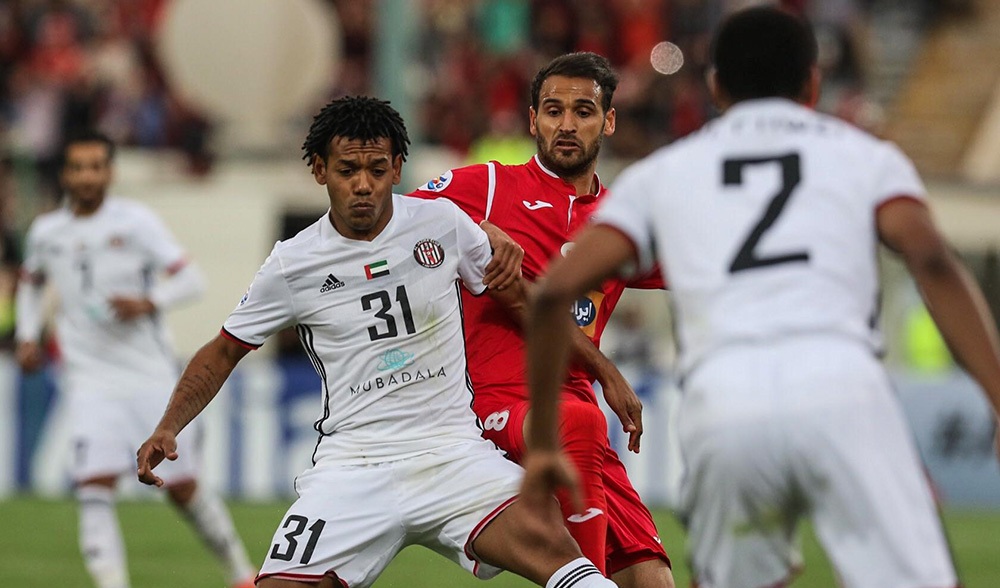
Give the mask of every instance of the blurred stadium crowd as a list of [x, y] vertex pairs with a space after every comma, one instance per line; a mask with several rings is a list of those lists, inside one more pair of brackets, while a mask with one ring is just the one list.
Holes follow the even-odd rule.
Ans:
[[[425, 141], [468, 153], [484, 135], [519, 133], [524, 126], [524, 109], [530, 77], [537, 67], [559, 53], [588, 49], [608, 56], [623, 76], [616, 100], [619, 116], [618, 131], [610, 146], [616, 156], [634, 158], [695, 129], [712, 114], [703, 80], [709, 31], [725, 11], [751, 2], [742, 0], [416, 0], [422, 22], [419, 55], [423, 81], [420, 114]], [[210, 138], [212, 122], [181, 99], [165, 75], [155, 47], [156, 31], [170, 0], [6, 0], [0, 4], [0, 131], [6, 159], [33, 166], [38, 175], [38, 193], [54, 200], [53, 158], [62, 137], [76, 127], [94, 124], [122, 144], [150, 148], [175, 148], [187, 154], [191, 174], [207, 174], [214, 158]], [[951, 3], [935, 0], [784, 0], [780, 3], [811, 17], [823, 40], [823, 62], [831, 90], [823, 108], [867, 125], [877, 121], [864, 101], [868, 14], [878, 3], [902, 3], [924, 13]], [[325, 0], [338, 14], [343, 39], [341, 73], [330, 81], [330, 95], [372, 93], [377, 0]], [[674, 76], [659, 76], [649, 65], [650, 49], [664, 39], [681, 47], [688, 64]]]
[[[761, 0], [414, 0], [420, 20], [416, 68], [418, 120], [408, 121], [422, 132], [422, 142], [448, 148], [471, 161], [491, 159], [520, 163], [533, 153], [533, 143], [527, 135], [525, 111], [531, 74], [552, 57], [569, 51], [588, 50], [607, 55], [622, 75], [615, 99], [618, 113], [617, 132], [604, 147], [610, 156], [630, 161], [696, 129], [714, 114], [703, 82], [710, 30], [725, 12]], [[166, 75], [156, 48], [156, 34], [171, 0], [4, 0], [0, 5], [0, 201], [0, 262], [9, 269], [17, 264], [17, 238], [33, 214], [58, 202], [55, 156], [62, 139], [76, 128], [94, 125], [125, 146], [183, 151], [189, 174], [208, 175], [217, 156], [212, 138], [213, 120], [183, 100]], [[889, 7], [921, 14], [925, 23], [945, 10], [961, 10], [967, 2], [960, 0], [781, 0], [781, 4], [812, 19], [820, 36], [826, 85], [822, 109], [878, 132], [882, 107], [867, 93], [871, 63], [872, 13]], [[335, 10], [341, 27], [342, 59], [336, 75], [331, 74], [328, 95], [378, 93], [374, 77], [379, 0], [321, 0]], [[672, 76], [657, 74], [650, 65], [650, 49], [664, 39], [678, 45], [685, 57], [685, 66]], [[8, 321], [1, 319], [0, 330], [8, 330]]]

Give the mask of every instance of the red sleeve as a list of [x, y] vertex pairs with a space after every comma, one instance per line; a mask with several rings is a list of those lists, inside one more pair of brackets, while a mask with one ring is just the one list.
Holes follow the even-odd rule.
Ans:
[[627, 282], [627, 288], [644, 289], [659, 289], [664, 290], [668, 289], [666, 281], [658, 265], [655, 269], [643, 275], [637, 276]]
[[432, 180], [423, 184], [408, 195], [426, 199], [447, 198], [453, 202], [478, 224], [485, 218], [489, 189], [489, 172], [486, 164], [478, 164], [451, 170]]

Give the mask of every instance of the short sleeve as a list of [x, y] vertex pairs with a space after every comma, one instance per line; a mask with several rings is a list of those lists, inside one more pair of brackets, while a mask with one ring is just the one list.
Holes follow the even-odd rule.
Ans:
[[269, 336], [295, 323], [295, 315], [291, 294], [284, 276], [276, 246], [258, 271], [253, 281], [241, 300], [225, 322], [223, 328], [223, 334], [246, 347], [253, 349], [259, 348]]
[[620, 232], [631, 241], [635, 249], [638, 266], [632, 275], [652, 272], [656, 267], [651, 223], [652, 213], [650, 204], [653, 194], [648, 185], [640, 165], [633, 165], [622, 172], [611, 187], [610, 195], [606, 196], [594, 217], [593, 224], [606, 225]]
[[457, 243], [459, 257], [458, 264], [458, 273], [466, 288], [476, 296], [486, 290], [486, 285], [482, 283], [485, 275], [485, 268], [492, 258], [492, 251], [486, 233], [467, 216], [455, 208]]
[[901, 197], [914, 198], [921, 200], [926, 199], [926, 189], [913, 163], [894, 143], [885, 142], [881, 165], [875, 178], [874, 192], [875, 200], [874, 204], [878, 206], [890, 200]]
[[490, 183], [490, 167], [487, 163], [450, 170], [420, 186], [408, 195], [428, 199], [444, 198], [453, 202], [477, 224], [486, 218], [489, 205], [491, 191], [495, 186]]
[[136, 236], [152, 262], [154, 268], [160, 271], [174, 271], [184, 264], [186, 260], [186, 253], [163, 221], [154, 212], [141, 207], [136, 224]]

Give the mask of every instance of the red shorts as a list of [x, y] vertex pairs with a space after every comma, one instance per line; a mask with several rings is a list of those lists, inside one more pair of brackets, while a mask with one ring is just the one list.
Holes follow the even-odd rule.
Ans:
[[[642, 503], [627, 476], [626, 469], [613, 449], [605, 432], [602, 476], [608, 508], [608, 531], [606, 555], [606, 568], [609, 575], [643, 561], [660, 559], [670, 565], [670, 561], [662, 545], [650, 512]], [[508, 453], [508, 458], [520, 463], [525, 451], [523, 425], [530, 404], [526, 399], [500, 403], [476, 402], [474, 407], [484, 427], [483, 436]], [[572, 402], [586, 402], [581, 399], [564, 395], [562, 400], [564, 404]], [[560, 418], [566, 418], [567, 411], [562, 409]]]

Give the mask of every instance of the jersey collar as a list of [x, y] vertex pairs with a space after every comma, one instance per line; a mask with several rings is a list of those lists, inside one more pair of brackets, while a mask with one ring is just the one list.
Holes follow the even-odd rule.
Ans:
[[597, 186], [596, 194], [588, 194], [576, 196], [574, 187], [542, 164], [536, 153], [525, 165], [534, 172], [538, 176], [544, 178], [547, 183], [560, 190], [564, 191], [568, 190], [568, 195], [575, 196], [579, 199], [589, 200], [602, 196], [605, 189], [597, 173], [594, 174], [594, 181]]

